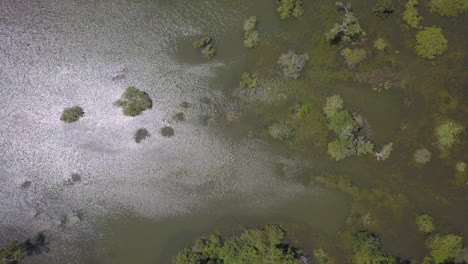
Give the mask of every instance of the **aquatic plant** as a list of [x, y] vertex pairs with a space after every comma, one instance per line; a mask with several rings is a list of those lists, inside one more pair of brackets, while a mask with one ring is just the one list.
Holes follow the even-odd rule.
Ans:
[[305, 104], [304, 104], [299, 108], [298, 113], [297, 113], [300, 118], [304, 118], [310, 113], [310, 109], [309, 105]]
[[468, 11], [468, 1], [466, 0], [432, 0], [428, 3], [431, 12], [435, 12], [438, 13], [443, 16], [456, 16], [464, 13]]
[[421, 31], [416, 34], [416, 52], [422, 57], [430, 59], [434, 59], [436, 55], [441, 55], [447, 50], [448, 46], [448, 41], [442, 33], [442, 29], [437, 27], [427, 27]]
[[461, 173], [463, 173], [466, 169], [466, 163], [464, 162], [460, 161], [458, 162], [457, 162], [456, 166], [456, 170]]
[[22, 259], [23, 259], [24, 255], [23, 253], [25, 250], [24, 244], [22, 244], [16, 241], [13, 241], [5, 246], [4, 248], [0, 250], [0, 264], [15, 264]]
[[407, 2], [405, 5], [405, 9], [402, 15], [402, 18], [410, 27], [415, 28], [421, 28], [420, 23], [422, 22], [422, 18], [419, 14], [419, 12], [416, 8], [416, 7], [419, 3], [418, 4], [418, 0], [407, 0]]
[[84, 117], [84, 112], [82, 108], [79, 106], [75, 106], [73, 107], [65, 108], [60, 118], [63, 122], [70, 123], [78, 121], [83, 115]]
[[302, 256], [297, 249], [283, 243], [286, 235], [286, 232], [276, 225], [268, 225], [261, 229], [247, 229], [241, 235], [225, 238], [222, 237], [217, 234], [213, 234], [208, 237], [197, 240], [192, 248], [183, 250], [174, 258], [174, 264], [216, 263], [236, 264], [249, 263], [269, 263], [298, 264], [302, 263], [300, 259]]
[[433, 220], [431, 216], [427, 214], [421, 214], [416, 217], [416, 225], [419, 231], [426, 233], [426, 234], [431, 233], [435, 231], [435, 226], [433, 222]]
[[140, 114], [144, 111], [152, 108], [152, 101], [148, 94], [132, 86], [127, 88], [118, 101], [116, 101], [116, 105], [123, 108], [123, 114], [127, 116], [136, 116]]
[[353, 249], [354, 253], [352, 257], [353, 263], [358, 264], [372, 264], [379, 263], [392, 264], [396, 264], [397, 262], [396, 258], [390, 255], [382, 250], [379, 237], [366, 231], [361, 231], [354, 234], [353, 239]]
[[280, 5], [277, 9], [277, 11], [280, 15], [281, 19], [286, 19], [290, 17], [291, 15], [297, 18], [303, 15], [302, 0], [278, 0], [278, 1]]
[[377, 158], [377, 160], [381, 161], [385, 160], [389, 158], [391, 153], [393, 149], [393, 143], [391, 142], [385, 145], [384, 145], [380, 152], [375, 153]]
[[378, 38], [374, 43], [374, 47], [379, 51], [384, 51], [388, 46], [388, 45], [387, 41], [382, 38]]
[[435, 130], [435, 135], [437, 140], [437, 144], [440, 150], [447, 150], [451, 148], [454, 144], [458, 142], [458, 135], [464, 130], [463, 126], [455, 122], [451, 121], [446, 121], [438, 126]]
[[385, 18], [394, 11], [393, 3], [392, 0], [377, 0], [375, 5], [372, 11], [375, 15], [383, 19], [384, 18]]
[[339, 111], [343, 109], [344, 100], [338, 95], [334, 95], [327, 98], [326, 97], [326, 102], [323, 108], [322, 109], [326, 116], [329, 118]]
[[452, 234], [445, 235], [435, 234], [426, 241], [427, 248], [428, 248], [433, 260], [436, 264], [445, 263], [451, 263], [462, 251], [462, 237]]
[[242, 81], [240, 82], [240, 86], [243, 88], [247, 88], [254, 89], [258, 87], [258, 83], [256, 74], [252, 74], [245, 72], [242, 75]]
[[254, 48], [257, 44], [259, 40], [259, 34], [257, 30], [256, 31], [257, 18], [254, 16], [252, 16], [245, 20], [243, 28], [244, 32], [244, 46], [248, 48]]
[[309, 60], [309, 56], [306, 54], [296, 55], [293, 51], [289, 51], [286, 53], [282, 54], [279, 58], [277, 62], [280, 66], [282, 69], [283, 75], [287, 78], [294, 79], [298, 79], [302, 70], [303, 70], [305, 66], [307, 61]]
[[361, 40], [366, 34], [362, 29], [357, 19], [352, 11], [351, 5], [349, 2], [346, 6], [341, 2], [336, 2], [337, 7], [338, 11], [344, 12], [343, 20], [341, 24], [336, 23], [325, 35], [326, 40], [331, 44], [337, 44], [342, 41], [357, 42]]
[[424, 164], [430, 161], [431, 157], [431, 153], [428, 149], [425, 148], [416, 150], [413, 155], [415, 162], [419, 163], [420, 164]]
[[270, 135], [275, 139], [284, 140], [282, 141], [287, 140], [292, 138], [295, 134], [295, 129], [287, 123], [281, 122], [280, 122], [270, 125], [268, 130]]
[[313, 250], [313, 254], [315, 259], [318, 264], [333, 264], [334, 262], [333, 260], [323, 248], [318, 248]]
[[341, 55], [345, 58], [345, 62], [346, 64], [349, 68], [353, 68], [367, 57], [367, 52], [365, 49], [359, 48], [354, 49], [346, 48], [341, 51]]
[[216, 50], [214, 47], [213, 38], [208, 36], [204, 37], [202, 37], [195, 40], [192, 44], [194, 48], [201, 48], [201, 52], [204, 57], [208, 59], [210, 59], [215, 55], [216, 51]]

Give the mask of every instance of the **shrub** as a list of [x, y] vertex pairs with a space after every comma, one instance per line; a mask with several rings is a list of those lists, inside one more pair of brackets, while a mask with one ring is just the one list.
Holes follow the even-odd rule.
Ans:
[[352, 259], [354, 264], [374, 264], [378, 263], [387, 264], [396, 264], [397, 260], [392, 256], [384, 252], [381, 248], [380, 241], [378, 237], [366, 231], [360, 231], [353, 236], [353, 248], [354, 254]]
[[438, 126], [435, 131], [435, 135], [437, 140], [438, 147], [442, 150], [447, 150], [451, 148], [458, 140], [457, 136], [462, 132], [464, 128], [459, 124], [452, 121], [446, 121], [446, 122]]
[[353, 137], [353, 133], [357, 131], [359, 129], [359, 125], [348, 111], [344, 110], [342, 110], [331, 116], [329, 120], [328, 128], [340, 137], [347, 138]]
[[393, 149], [393, 143], [391, 142], [385, 145], [384, 145], [381, 151], [376, 153], [377, 159], [377, 160], [381, 161], [385, 160], [389, 158], [391, 153]]
[[289, 53], [285, 53], [280, 56], [277, 63], [279, 64], [282, 69], [283, 73], [283, 75], [287, 78], [294, 79], [298, 79], [300, 75], [301, 72], [305, 66], [307, 61], [308, 61], [309, 57], [307, 54], [298, 55], [291, 51], [287, 52]]
[[346, 64], [349, 68], [353, 68], [367, 57], [367, 51], [364, 49], [358, 48], [354, 49], [346, 48], [341, 51], [341, 55], [345, 58], [345, 62]]
[[429, 150], [424, 148], [422, 149], [418, 149], [413, 155], [415, 162], [419, 163], [420, 164], [424, 164], [430, 161], [431, 159], [431, 154]]
[[416, 52], [422, 57], [430, 59], [434, 59], [436, 55], [440, 55], [446, 51], [448, 47], [448, 42], [442, 33], [441, 28], [435, 27], [426, 27], [425, 29], [417, 33], [416, 38]]
[[252, 16], [245, 20], [243, 28], [244, 32], [244, 46], [248, 48], [252, 48], [256, 46], [259, 40], [259, 34], [257, 30], [256, 29], [257, 20], [255, 16]]
[[392, 0], [377, 0], [376, 3], [376, 4], [372, 10], [373, 13], [377, 16], [383, 19], [384, 18], [385, 18], [394, 11], [393, 3]]
[[84, 114], [84, 112], [82, 108], [78, 106], [74, 106], [74, 107], [65, 108], [60, 118], [63, 122], [70, 123], [78, 121]]
[[443, 16], [456, 16], [464, 13], [468, 11], [468, 1], [466, 0], [431, 0], [429, 3], [430, 11], [438, 13]]
[[269, 126], [269, 134], [275, 139], [284, 140], [282, 141], [291, 139], [295, 135], [295, 131], [293, 127], [292, 127], [288, 124], [283, 122], [279, 122]]
[[408, 0], [408, 1], [405, 5], [405, 9], [402, 15], [403, 20], [411, 27], [414, 28], [421, 28], [420, 23], [422, 22], [422, 18], [419, 14], [418, 9], [417, 11], [416, 7], [418, 4], [418, 0]]
[[201, 37], [195, 40], [192, 44], [194, 48], [200, 48], [204, 47], [209, 44], [212, 43], [212, 38], [208, 36], [204, 37]]
[[461, 173], [463, 173], [466, 169], [466, 163], [461, 161], [459, 162], [457, 162], [456, 166], [456, 170]]
[[356, 154], [359, 156], [363, 156], [369, 153], [372, 153], [374, 149], [374, 145], [372, 142], [365, 140], [366, 139], [362, 136], [360, 136], [355, 140], [356, 142]]
[[8, 244], [4, 247], [4, 248], [0, 250], [0, 264], [15, 264], [22, 259], [23, 259], [24, 255], [23, 253], [25, 250], [24, 244], [21, 244], [16, 241], [13, 242]]
[[296, 18], [297, 18], [303, 15], [302, 0], [279, 0], [280, 5], [277, 9], [277, 11], [280, 15], [281, 19], [286, 19], [290, 17], [292, 15]]
[[135, 116], [139, 115], [144, 111], [152, 108], [152, 101], [148, 94], [134, 87], [128, 87], [121, 97], [117, 102], [116, 100], [116, 105], [123, 108], [123, 114], [127, 116]]
[[327, 253], [321, 248], [317, 248], [319, 249], [314, 249], [313, 252], [314, 257], [318, 264], [330, 264], [334, 263], [333, 259], [331, 259]]
[[351, 4], [349, 3], [345, 6], [341, 1], [336, 3], [338, 11], [342, 11], [344, 14], [343, 20], [341, 24], [336, 23], [325, 35], [326, 40], [331, 44], [336, 44], [342, 41], [357, 42], [361, 40], [366, 34], [362, 29], [357, 19], [352, 11]]
[[215, 46], [214, 48], [213, 38], [209, 37], [201, 37], [193, 42], [193, 47], [196, 48], [201, 48], [201, 52], [204, 57], [208, 59], [210, 59], [215, 55], [216, 51]]
[[356, 153], [355, 147], [353, 141], [348, 139], [342, 138], [338, 138], [328, 144], [327, 149], [327, 153], [333, 158], [337, 161], [339, 161], [347, 157], [352, 155]]
[[453, 234], [443, 235], [436, 234], [427, 240], [427, 246], [433, 259], [436, 264], [452, 262], [457, 255], [462, 251], [462, 237]]
[[379, 92], [383, 90], [388, 90], [393, 87], [393, 82], [390, 80], [386, 80], [386, 81], [379, 83], [373, 87], [371, 88], [375, 91], [377, 91]]
[[258, 87], [258, 83], [256, 74], [252, 74], [245, 72], [242, 75], [242, 81], [240, 82], [240, 86], [243, 88], [249, 88], [254, 89]]
[[327, 118], [331, 118], [334, 114], [343, 109], [344, 100], [338, 95], [334, 95], [332, 96], [331, 96], [326, 99], [326, 103], [322, 110], [324, 110], [323, 111], [327, 117]]
[[432, 233], [434, 230], [435, 232], [435, 226], [434, 226], [432, 217], [426, 214], [421, 214], [416, 217], [416, 224], [419, 231], [426, 233]]
[[379, 51], [383, 51], [388, 47], [388, 43], [382, 38], [378, 38], [374, 43], [374, 47]]
[[310, 113], [310, 109], [309, 105], [305, 104], [303, 104], [299, 109], [298, 111], [298, 115], [300, 118], [304, 118]]

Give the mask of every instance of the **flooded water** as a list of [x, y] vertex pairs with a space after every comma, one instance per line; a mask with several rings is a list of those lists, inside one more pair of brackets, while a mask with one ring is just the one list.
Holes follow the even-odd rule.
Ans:
[[[291, 239], [308, 252], [313, 246], [313, 236], [319, 233], [331, 237], [344, 230], [352, 199], [344, 193], [310, 182], [315, 176], [348, 174], [359, 187], [382, 188], [407, 195], [417, 212], [430, 212], [446, 230], [457, 233], [468, 240], [467, 186], [453, 185], [454, 163], [468, 160], [466, 131], [448, 158], [439, 158], [433, 139], [434, 124], [448, 117], [468, 126], [468, 107], [466, 45], [467, 15], [449, 19], [422, 11], [425, 25], [440, 25], [449, 41], [449, 51], [433, 62], [424, 61], [414, 53], [414, 31], [405, 28], [397, 14], [383, 21], [371, 15], [368, 1], [353, 1], [355, 11], [369, 39], [384, 37], [391, 43], [391, 50], [383, 55], [373, 52], [359, 68], [359, 72], [391, 68], [405, 84], [379, 93], [349, 77], [356, 73], [345, 69], [337, 48], [324, 45], [323, 35], [339, 17], [333, 1], [304, 1], [305, 15], [300, 19], [279, 20], [274, 1], [228, 0], [224, 1], [106, 0], [77, 1], [65, 0], [0, 0], [0, 205], [0, 247], [14, 239], [26, 239], [43, 230], [49, 238], [51, 252], [26, 259], [27, 263], [169, 263], [178, 250], [190, 245], [196, 237], [212, 232], [230, 233], [267, 223], [278, 223], [290, 231]], [[336, 163], [326, 153], [326, 143], [332, 140], [320, 111], [325, 97], [340, 93], [348, 110], [363, 114], [373, 127], [377, 148], [390, 141], [395, 142], [395, 150], [390, 161], [376, 163], [373, 157], [351, 157]], [[311, 105], [311, 118], [291, 121], [297, 129], [295, 138], [288, 143], [271, 140], [266, 129], [273, 121], [291, 119], [291, 109], [299, 102]], [[129, 85], [148, 92], [153, 101], [153, 108], [136, 117], [126, 117], [114, 103]], [[283, 81], [276, 65], [277, 57], [290, 49], [310, 55], [310, 61], [299, 81]], [[423, 255], [424, 247], [402, 247], [401, 237], [409, 228], [382, 230], [386, 248], [406, 258]], [[242, 23], [251, 14], [258, 18], [261, 43], [256, 49], [248, 50], [242, 44]], [[191, 44], [200, 35], [214, 36], [217, 53], [213, 60], [206, 60]], [[413, 150], [424, 146], [433, 151], [433, 161], [423, 168], [416, 168], [410, 163]], [[257, 73], [261, 81], [256, 94], [239, 88], [240, 75], [245, 71]], [[73, 125], [59, 121], [63, 109], [75, 105], [83, 107], [86, 115]], [[406, 243], [419, 243], [421, 238], [410, 236]], [[144, 136], [136, 140], [137, 131], [145, 131]], [[408, 223], [413, 218], [409, 215], [402, 223]], [[389, 61], [397, 61], [397, 66], [389, 66]]]

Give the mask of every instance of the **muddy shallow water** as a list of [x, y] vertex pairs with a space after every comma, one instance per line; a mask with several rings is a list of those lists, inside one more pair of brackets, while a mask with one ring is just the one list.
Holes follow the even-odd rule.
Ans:
[[[330, 1], [304, 2], [305, 14], [301, 20], [279, 20], [273, 1], [207, 1], [192, 3], [185, 1], [144, 0], [122, 1], [0, 1], [0, 180], [1, 184], [0, 246], [14, 238], [24, 239], [44, 230], [50, 239], [50, 253], [26, 259], [30, 263], [169, 263], [173, 255], [200, 235], [215, 231], [230, 233], [244, 226], [255, 226], [273, 222], [290, 228], [293, 240], [306, 249], [313, 247], [309, 236], [318, 232], [332, 236], [344, 228], [350, 205], [350, 198], [345, 194], [310, 183], [310, 178], [324, 174], [348, 174], [361, 186], [385, 186], [394, 191], [405, 193], [420, 211], [432, 213], [446, 226], [468, 239], [466, 204], [466, 188], [452, 186], [440, 176], [453, 177], [453, 165], [446, 159], [436, 159], [424, 168], [415, 169], [408, 161], [414, 147], [430, 145], [434, 120], [441, 116], [453, 118], [467, 125], [466, 58], [464, 51], [466, 40], [461, 34], [467, 15], [454, 19], [445, 19], [424, 13], [427, 23], [442, 25], [450, 42], [450, 50], [435, 62], [439, 69], [417, 57], [412, 49], [412, 34], [402, 29], [397, 14], [382, 22], [371, 15], [365, 2], [353, 3], [370, 38], [380, 33], [375, 28], [385, 28], [382, 34], [390, 40], [401, 68], [399, 72], [406, 82], [404, 88], [378, 93], [363, 84], [333, 75], [343, 67], [337, 52], [318, 44], [325, 28], [338, 18]], [[393, 159], [385, 163], [377, 163], [371, 158], [352, 157], [338, 163], [331, 160], [323, 150], [323, 140], [332, 138], [313, 126], [307, 131], [298, 131], [294, 143], [288, 144], [272, 140], [264, 133], [273, 120], [289, 117], [293, 105], [299, 101], [313, 102], [312, 114], [320, 115], [318, 99], [335, 93], [340, 94], [350, 110], [364, 114], [373, 126], [376, 144], [381, 145], [391, 140], [398, 142]], [[275, 63], [278, 56], [289, 49], [312, 53], [311, 60], [299, 82], [288, 83], [283, 90]], [[153, 108], [134, 118], [126, 117], [114, 103], [129, 85], [147, 92], [153, 100]], [[242, 22], [249, 15], [257, 15], [262, 41], [259, 48], [250, 51], [242, 47]], [[193, 37], [208, 34], [216, 39], [217, 56], [208, 62], [191, 45]], [[258, 93], [252, 95], [237, 88], [243, 71], [257, 71], [265, 81]], [[66, 124], [59, 121], [62, 109], [73, 105], [81, 105], [86, 114], [78, 123]], [[451, 157], [468, 162], [466, 133]], [[459, 101], [454, 109], [439, 103], [443, 98], [439, 91], [445, 89]], [[398, 237], [386, 241], [389, 247], [406, 257], [412, 253], [398, 246]], [[135, 141], [135, 131], [144, 127], [149, 136], [138, 145]], [[276, 89], [271, 96], [266, 86]], [[367, 60], [382, 59], [377, 55]], [[402, 122], [409, 128], [402, 131]]]

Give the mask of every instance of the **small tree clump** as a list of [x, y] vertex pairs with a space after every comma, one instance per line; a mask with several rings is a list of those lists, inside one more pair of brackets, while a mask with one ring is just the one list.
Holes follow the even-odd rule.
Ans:
[[372, 11], [375, 15], [383, 19], [385, 18], [394, 11], [393, 3], [392, 0], [377, 0], [375, 5]]
[[416, 225], [419, 231], [426, 233], [426, 234], [431, 233], [435, 231], [435, 226], [433, 222], [433, 220], [431, 216], [427, 214], [421, 214], [416, 217]]
[[374, 144], [370, 141], [366, 140], [363, 136], [359, 136], [355, 141], [356, 149], [356, 154], [359, 156], [363, 156], [369, 153], [372, 153], [374, 149]]
[[275, 139], [284, 140], [282, 141], [288, 140], [294, 137], [295, 133], [295, 129], [287, 123], [281, 122], [279, 122], [274, 124], [270, 125], [268, 130], [270, 135]]
[[331, 44], [337, 44], [342, 41], [349, 42], [358, 42], [363, 39], [366, 34], [362, 29], [357, 19], [352, 11], [351, 5], [349, 2], [346, 6], [341, 2], [336, 2], [337, 7], [339, 11], [344, 12], [343, 20], [341, 24], [337, 23], [329, 30], [325, 35], [326, 40]]
[[245, 72], [242, 75], [242, 81], [240, 82], [240, 86], [243, 88], [247, 88], [254, 89], [258, 87], [258, 83], [256, 74], [252, 74]]
[[202, 37], [198, 39], [196, 39], [193, 43], [193, 47], [196, 48], [201, 49], [201, 52], [204, 57], [208, 59], [210, 59], [215, 55], [216, 51], [215, 46], [214, 48], [213, 38], [208, 36], [206, 37]]
[[435, 135], [437, 140], [437, 144], [440, 150], [447, 150], [451, 148], [454, 144], [458, 142], [458, 135], [464, 130], [463, 126], [459, 124], [452, 121], [447, 121], [437, 127], [435, 131]]
[[299, 108], [298, 113], [297, 113], [300, 118], [304, 118], [310, 113], [310, 109], [309, 105], [305, 104], [304, 104]]
[[63, 122], [70, 123], [78, 121], [83, 115], [84, 117], [84, 112], [82, 108], [78, 106], [74, 106], [74, 107], [65, 108], [60, 118]]
[[371, 88], [375, 91], [380, 92], [383, 90], [388, 90], [393, 87], [393, 82], [391, 80], [387, 80], [383, 82], [377, 84], [373, 87]]
[[278, 0], [278, 1], [280, 5], [277, 9], [277, 11], [280, 15], [281, 19], [286, 19], [290, 17], [291, 15], [297, 18], [303, 15], [302, 0]]
[[341, 51], [341, 55], [345, 58], [345, 62], [348, 67], [352, 69], [353, 68], [367, 57], [367, 51], [364, 49], [358, 48], [354, 49], [346, 48]]
[[374, 47], [379, 51], [384, 51], [388, 46], [388, 45], [387, 41], [382, 38], [378, 38], [374, 43]]
[[429, 238], [426, 242], [431, 256], [433, 260], [436, 264], [447, 263], [453, 263], [454, 259], [462, 252], [462, 237], [452, 234], [444, 235], [436, 234]]
[[440, 55], [444, 53], [448, 48], [448, 42], [442, 32], [442, 29], [437, 27], [426, 27], [425, 29], [417, 33], [416, 38], [416, 52], [422, 57], [430, 59], [434, 59], [436, 55]]
[[461, 173], [465, 172], [466, 168], [466, 163], [461, 161], [460, 161], [458, 162], [457, 162], [456, 166], [456, 170]]
[[360, 231], [353, 236], [353, 249], [354, 253], [352, 257], [353, 264], [372, 264], [374, 263], [397, 264], [396, 258], [390, 255], [382, 250], [379, 237], [366, 231]]
[[23, 259], [24, 255], [25, 248], [24, 243], [19, 243], [15, 241], [8, 244], [2, 249], [0, 249], [0, 264], [14, 264], [19, 263], [19, 261]]
[[279, 58], [277, 62], [280, 66], [282, 68], [283, 74], [286, 78], [293, 79], [298, 79], [302, 70], [303, 70], [305, 66], [307, 61], [309, 60], [309, 56], [306, 54], [296, 55], [293, 51], [289, 51], [289, 52], [282, 54]]
[[389, 158], [391, 153], [393, 149], [393, 143], [391, 142], [385, 145], [384, 145], [381, 151], [376, 153], [376, 156], [378, 161], [382, 161], [387, 159]]
[[416, 7], [419, 3], [418, 4], [418, 0], [408, 0], [406, 4], [405, 5], [405, 9], [402, 15], [403, 20], [411, 27], [414, 28], [421, 28], [420, 23], [422, 22], [422, 18], [419, 14], [419, 12]]
[[443, 16], [456, 16], [464, 13], [468, 11], [468, 1], [466, 0], [430, 0], [429, 4], [430, 10], [431, 12], [435, 12], [438, 13]]
[[422, 149], [418, 149], [413, 155], [415, 162], [419, 163], [420, 164], [425, 164], [431, 160], [431, 153], [428, 149], [424, 148]]
[[326, 102], [324, 107], [322, 109], [325, 114], [328, 117], [326, 118], [331, 118], [332, 115], [343, 109], [344, 102], [342, 98], [338, 95], [334, 95], [327, 98], [326, 97]]
[[245, 20], [243, 28], [244, 32], [244, 46], [248, 48], [254, 48], [257, 44], [259, 40], [259, 34], [257, 30], [256, 31], [257, 18], [254, 16], [252, 16]]
[[333, 264], [334, 262], [334, 261], [328, 254], [324, 249], [320, 248], [316, 249], [314, 249], [313, 252], [314, 257], [318, 264]]
[[134, 87], [128, 87], [121, 97], [117, 102], [116, 100], [116, 105], [123, 108], [123, 114], [127, 116], [135, 116], [139, 115], [144, 111], [152, 108], [153, 103], [151, 99], [147, 93], [140, 90]]

